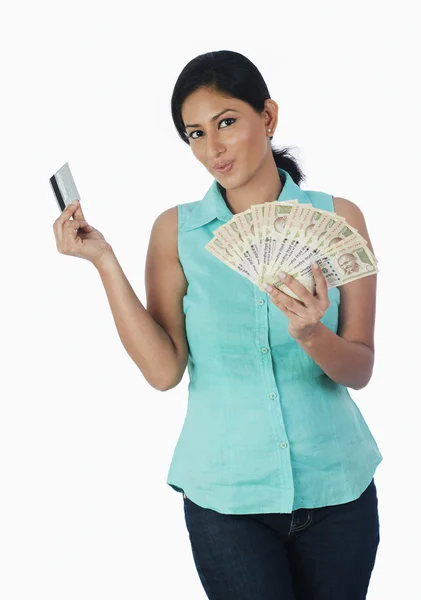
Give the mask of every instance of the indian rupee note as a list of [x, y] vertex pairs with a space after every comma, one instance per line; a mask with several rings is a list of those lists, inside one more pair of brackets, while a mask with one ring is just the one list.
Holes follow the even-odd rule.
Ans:
[[251, 209], [237, 214], [233, 217], [238, 226], [238, 228], [242, 231], [243, 237], [246, 240], [252, 254], [253, 260], [256, 266], [258, 273], [259, 271], [259, 248], [257, 240], [257, 236], [255, 234], [255, 226], [253, 221], [253, 217]]
[[298, 203], [292, 207], [292, 209], [285, 223], [284, 232], [281, 240], [278, 245], [274, 258], [272, 262], [270, 271], [273, 273], [281, 269], [284, 270], [285, 265], [289, 262], [290, 256], [294, 249], [296, 244], [294, 240], [294, 237], [296, 233], [301, 219], [301, 215], [305, 213], [308, 208], [312, 206], [311, 204]]
[[[314, 210], [313, 206], [306, 204], [304, 209], [300, 213], [296, 224], [295, 233], [292, 231], [293, 240], [293, 244], [290, 251], [288, 262], [285, 262], [282, 269], [288, 272], [290, 263], [293, 263], [294, 257], [303, 253], [303, 247], [306, 239], [309, 235], [311, 224], [313, 220]], [[277, 264], [273, 262], [269, 266], [268, 273], [272, 274]]]
[[213, 232], [215, 237], [221, 240], [224, 245], [239, 257], [242, 262], [248, 263], [248, 269], [255, 273], [256, 279], [258, 275], [257, 265], [253, 262], [253, 258], [251, 252], [244, 244], [242, 240], [238, 237], [234, 228], [238, 226], [231, 220], [218, 228]]
[[224, 246], [222, 242], [218, 238], [214, 237], [211, 241], [206, 244], [205, 248], [217, 258], [236, 272], [250, 280], [253, 283], [255, 283], [255, 279], [245, 263], [237, 255], [228, 248]]
[[287, 266], [288, 272], [292, 269], [297, 270], [309, 265], [319, 256], [323, 254], [327, 249], [338, 243], [342, 240], [358, 232], [355, 228], [353, 228], [346, 223], [345, 219], [341, 218], [337, 220], [334, 216], [330, 216], [324, 221], [325, 225], [320, 235], [312, 236], [308, 239], [316, 238], [313, 242], [305, 243], [303, 247], [303, 252], [299, 258], [297, 254]]

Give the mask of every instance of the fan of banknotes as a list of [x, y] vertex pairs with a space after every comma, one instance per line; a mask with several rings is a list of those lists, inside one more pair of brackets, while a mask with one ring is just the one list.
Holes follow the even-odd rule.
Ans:
[[333, 212], [314, 208], [312, 204], [299, 203], [297, 199], [280, 202], [276, 201], [253, 205], [246, 211], [236, 214], [227, 222], [214, 231], [214, 238], [204, 247], [229, 267], [248, 279], [264, 291], [263, 284], [268, 283], [297, 299], [301, 299], [281, 281], [278, 275], [279, 270], [291, 274], [313, 294], [315, 293], [315, 282], [310, 263], [317, 262], [325, 276], [328, 288], [340, 286], [349, 282], [378, 272], [377, 260], [369, 248], [365, 239], [340, 216]]

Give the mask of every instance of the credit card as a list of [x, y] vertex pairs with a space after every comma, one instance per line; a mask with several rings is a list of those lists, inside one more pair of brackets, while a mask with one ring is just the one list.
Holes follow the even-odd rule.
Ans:
[[68, 162], [66, 162], [50, 179], [50, 183], [59, 206], [62, 212], [73, 200], [81, 200], [80, 196], [74, 181]]

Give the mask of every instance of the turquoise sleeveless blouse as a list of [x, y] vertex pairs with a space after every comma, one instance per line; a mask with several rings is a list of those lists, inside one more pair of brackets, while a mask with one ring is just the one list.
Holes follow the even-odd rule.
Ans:
[[[224, 264], [204, 248], [215, 230], [233, 216], [214, 180], [203, 199], [178, 205], [178, 252], [188, 285], [183, 301], [188, 345], [188, 405], [184, 423], [174, 451], [166, 483], [199, 505], [226, 514], [289, 513], [300, 508], [314, 508], [345, 503], [358, 498], [370, 483], [383, 457], [361, 413], [346, 387], [332, 381], [288, 333], [288, 319], [256, 285]], [[278, 168], [283, 185], [278, 201], [294, 199], [327, 211], [334, 211], [333, 197], [325, 193], [300, 189], [285, 170]], [[321, 322], [337, 333], [340, 288], [330, 288], [330, 305]]]

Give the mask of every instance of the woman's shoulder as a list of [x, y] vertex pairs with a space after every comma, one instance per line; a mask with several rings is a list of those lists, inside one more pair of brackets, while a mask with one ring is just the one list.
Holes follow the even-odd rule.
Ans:
[[340, 216], [346, 219], [347, 223], [352, 227], [358, 230], [358, 232], [368, 243], [369, 248], [373, 253], [373, 250], [367, 229], [364, 214], [357, 204], [348, 199], [340, 197], [333, 197], [334, 212]]

